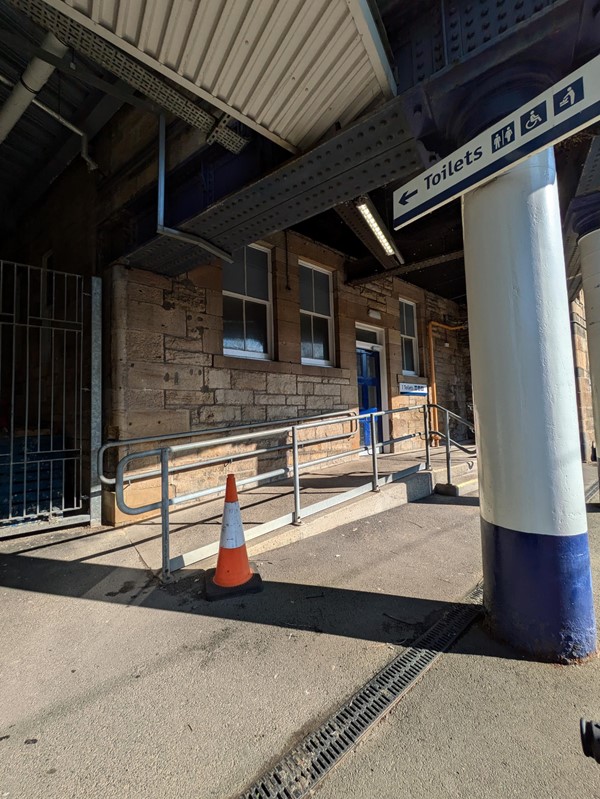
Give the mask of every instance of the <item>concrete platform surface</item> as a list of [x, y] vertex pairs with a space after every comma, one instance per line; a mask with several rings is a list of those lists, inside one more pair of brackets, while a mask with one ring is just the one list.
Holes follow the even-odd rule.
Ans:
[[[391, 478], [406, 474], [398, 483], [394, 503], [398, 505], [429, 495], [437, 482], [446, 482], [446, 455], [444, 447], [431, 448], [432, 471], [421, 471], [425, 466], [425, 450], [394, 454], [383, 454], [378, 457], [379, 478]], [[173, 510], [170, 515], [170, 541], [171, 557], [214, 544], [215, 552], [219, 540], [223, 501], [223, 493], [214, 498], [192, 503]], [[369, 455], [306, 470], [301, 471], [301, 508], [305, 510], [318, 503], [364, 486], [370, 488], [372, 477], [372, 460]], [[282, 480], [265, 485], [240, 489], [239, 496], [245, 528], [248, 534], [260, 525], [291, 514], [294, 508], [293, 485], [292, 480]], [[161, 524], [160, 516], [137, 524], [132, 516], [132, 523], [127, 526], [127, 536], [136, 546], [141, 557], [150, 570], [157, 572], [161, 569]], [[459, 477], [467, 473], [476, 475], [476, 456], [452, 448], [453, 475]], [[337, 514], [340, 508], [338, 504], [327, 512]], [[316, 518], [308, 515], [305, 520]]]
[[[122, 530], [100, 531], [79, 536], [56, 535], [4, 542], [0, 548], [0, 797], [55, 798], [170, 797], [232, 798], [323, 719], [480, 580], [478, 499], [471, 497], [433, 497], [356, 520], [342, 516], [331, 530], [291, 540], [281, 535], [250, 549], [266, 584], [262, 594], [210, 604], [201, 597], [203, 571], [189, 570], [170, 586], [159, 587]], [[600, 662], [570, 668], [533, 664], [491, 641], [476, 626], [417, 685], [387, 719], [321, 784], [320, 795], [332, 797], [427, 796], [531, 796], [558, 794], [600, 796], [600, 768], [578, 753], [578, 716], [600, 717]], [[596, 584], [600, 586], [600, 515], [591, 507], [590, 520]]]

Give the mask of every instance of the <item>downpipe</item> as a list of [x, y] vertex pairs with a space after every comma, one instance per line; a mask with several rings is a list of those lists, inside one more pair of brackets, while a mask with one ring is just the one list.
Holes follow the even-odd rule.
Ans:
[[[34, 97], [30, 103], [35, 106], [57, 121], [61, 125], [77, 135], [81, 138], [81, 157], [86, 162], [89, 171], [93, 171], [97, 169], [99, 165], [89, 156], [88, 138], [86, 133], [61, 115]], [[12, 87], [15, 85], [0, 74], [0, 83]]]
[[[21, 118], [32, 102], [54, 72], [55, 67], [35, 56], [31, 61], [22, 75], [18, 83], [14, 85], [10, 95], [0, 110], [0, 144], [2, 144]], [[52, 33], [48, 33], [42, 43], [41, 48], [54, 56], [61, 58], [68, 52], [67, 46], [61, 43]]]

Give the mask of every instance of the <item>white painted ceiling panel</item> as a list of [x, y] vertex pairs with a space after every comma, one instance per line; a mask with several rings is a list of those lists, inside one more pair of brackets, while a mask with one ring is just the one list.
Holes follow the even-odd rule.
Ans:
[[47, 3], [189, 90], [290, 149], [310, 147], [337, 123], [346, 124], [375, 102], [387, 99], [395, 93], [395, 84], [366, 0], [43, 0]]

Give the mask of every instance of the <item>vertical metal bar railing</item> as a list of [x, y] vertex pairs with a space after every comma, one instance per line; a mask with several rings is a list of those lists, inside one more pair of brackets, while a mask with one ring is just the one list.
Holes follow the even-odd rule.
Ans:
[[[67, 385], [66, 381], [67, 365], [67, 332], [63, 329], [62, 333], [63, 341], [62, 378], [62, 393], [61, 406], [62, 418], [61, 422], [62, 428], [62, 449], [63, 453], [62, 462], [62, 479], [61, 502], [61, 514], [64, 515], [65, 507], [66, 477], [67, 460], [64, 455], [67, 445], [66, 428], [67, 424], [66, 413], [66, 407]], [[65, 290], [65, 295], [64, 299], [66, 304], [66, 287]], [[64, 282], [66, 286], [67, 279], [65, 277]], [[66, 308], [63, 316], [66, 318]]]
[[[89, 511], [92, 522], [101, 522], [101, 516], [102, 492], [98, 471], [98, 452], [102, 444], [102, 279], [98, 277], [91, 277], [90, 347], [87, 351], [90, 355], [91, 360], [90, 377], [90, 438]], [[82, 434], [80, 429], [80, 443], [82, 439]], [[84, 493], [80, 487], [80, 496]]]
[[10, 438], [8, 502], [8, 517], [11, 518], [13, 514], [14, 480], [15, 444], [15, 387], [16, 377], [15, 373], [16, 367], [16, 346], [17, 328], [16, 323], [18, 319], [17, 290], [18, 278], [17, 265], [13, 264], [13, 318], [14, 322], [12, 332], [12, 353], [11, 370], [10, 429], [9, 434]]
[[430, 469], [431, 465], [430, 454], [430, 445], [429, 422], [429, 405], [425, 404], [423, 407], [424, 425], [425, 452], [426, 456], [426, 469]]
[[449, 426], [449, 415], [448, 410], [445, 410], [445, 430], [446, 452], [447, 483], [450, 484], [451, 482], [451, 440]]
[[25, 371], [23, 441], [23, 515], [27, 516], [28, 512], [29, 498], [28, 486], [29, 434], [29, 405], [30, 383], [30, 342], [29, 342], [31, 319], [31, 267], [27, 266], [25, 272], [26, 278], [25, 282], [24, 317], [25, 359], [26, 368]]
[[53, 522], [82, 507], [81, 483], [83, 451], [82, 422], [83, 310], [81, 306], [83, 281], [79, 276], [59, 274], [42, 268], [0, 260], [0, 308], [2, 315], [0, 334], [3, 338], [0, 369], [4, 383], [2, 387], [7, 420], [0, 460], [2, 482], [0, 524], [12, 524], [36, 520]]
[[373, 492], [379, 492], [379, 480], [377, 456], [377, 419], [374, 413], [370, 413], [371, 444], [372, 464], [373, 474], [372, 478]]
[[294, 500], [294, 505], [293, 524], [298, 525], [301, 523], [301, 510], [300, 487], [300, 480], [298, 438], [297, 429], [294, 425], [292, 429], [292, 458], [293, 478]]
[[161, 524], [162, 546], [162, 578], [165, 583], [171, 579], [170, 562], [169, 519], [169, 449], [163, 448], [160, 453], [161, 469]]
[[41, 455], [40, 457], [42, 437], [41, 435], [42, 421], [42, 349], [44, 345], [44, 339], [42, 335], [43, 330], [45, 330], [43, 321], [45, 296], [45, 275], [40, 273], [39, 321], [38, 332], [38, 352], [37, 375], [38, 388], [37, 407], [37, 434], [36, 451], [38, 459], [37, 468], [36, 511], [36, 516], [40, 516], [41, 472]]

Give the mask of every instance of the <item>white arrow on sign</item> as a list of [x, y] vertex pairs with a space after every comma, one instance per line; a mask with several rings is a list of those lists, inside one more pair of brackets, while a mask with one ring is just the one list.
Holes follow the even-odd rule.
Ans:
[[408, 183], [395, 191], [393, 197], [394, 229], [398, 229], [499, 175], [536, 152], [561, 141], [600, 119], [600, 55], [491, 127]]

